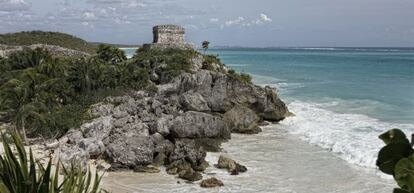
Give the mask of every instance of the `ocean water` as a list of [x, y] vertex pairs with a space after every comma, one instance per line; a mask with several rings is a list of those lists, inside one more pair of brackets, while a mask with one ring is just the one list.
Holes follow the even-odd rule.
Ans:
[[311, 143], [319, 146], [351, 163], [364, 167], [375, 168], [375, 162], [378, 150], [384, 145], [377, 137], [380, 133], [392, 128], [401, 128], [409, 135], [414, 132], [414, 49], [379, 48], [292, 48], [288, 49], [214, 49], [208, 51], [212, 54], [218, 55], [226, 65], [238, 71], [251, 74], [255, 83], [262, 85], [268, 85], [277, 87], [281, 98], [287, 103], [290, 110], [297, 115], [280, 123], [290, 132]]

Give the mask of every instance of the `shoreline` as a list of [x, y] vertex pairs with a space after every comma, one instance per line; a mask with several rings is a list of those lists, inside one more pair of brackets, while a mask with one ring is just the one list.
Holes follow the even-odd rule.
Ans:
[[[115, 193], [128, 192], [146, 192], [150, 193], [161, 192], [193, 192], [197, 193], [212, 192], [287, 192], [316, 192], [335, 192], [342, 193], [357, 192], [361, 193], [376, 192], [390, 192], [394, 186], [394, 181], [382, 178], [374, 173], [375, 169], [361, 168], [350, 163], [321, 148], [303, 141], [293, 134], [289, 134], [287, 130], [278, 124], [263, 127], [263, 132], [256, 135], [233, 134], [232, 139], [222, 145], [224, 153], [208, 152], [206, 159], [210, 165], [203, 174], [204, 177], [216, 177], [224, 182], [224, 186], [220, 188], [206, 189], [199, 187], [200, 182], [188, 183], [174, 176], [168, 175], [163, 169], [160, 173], [148, 174], [128, 172], [107, 172], [102, 182], [103, 187]], [[219, 154], [226, 154], [248, 167], [248, 172], [236, 176], [229, 175], [227, 171], [218, 169], [213, 166], [217, 161]], [[320, 173], [322, 167], [324, 172]]]

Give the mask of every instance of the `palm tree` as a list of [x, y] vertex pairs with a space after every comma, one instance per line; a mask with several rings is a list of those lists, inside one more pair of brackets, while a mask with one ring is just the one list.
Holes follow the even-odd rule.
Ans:
[[75, 88], [81, 92], [85, 91], [88, 92], [92, 90], [93, 81], [92, 78], [92, 68], [88, 59], [82, 58], [83, 59], [76, 60], [71, 71], [71, 76], [70, 78], [74, 83]]
[[48, 51], [41, 48], [37, 48], [33, 50], [28, 48], [26, 48], [21, 51], [11, 54], [8, 60], [10, 66], [12, 70], [24, 69], [37, 66], [43, 63], [44, 62], [50, 61], [52, 58]]
[[203, 41], [202, 43], [202, 47], [204, 50], [204, 55], [209, 47], [210, 42], [208, 41]]
[[0, 96], [3, 100], [2, 102], [5, 107], [4, 107], [2, 115], [3, 115], [2, 119], [13, 121], [15, 125], [15, 129], [20, 132], [21, 132], [25, 139], [25, 143], [27, 140], [25, 127], [25, 121], [28, 116], [23, 113], [28, 113], [32, 106], [24, 106], [30, 102], [30, 97], [28, 85], [21, 81], [17, 79], [11, 79], [0, 88]]
[[38, 122], [42, 123], [46, 122], [40, 111], [45, 108], [43, 103], [37, 102], [30, 102], [32, 103], [25, 104], [21, 106], [17, 110], [16, 114], [14, 118], [15, 127], [17, 131], [21, 131], [21, 135], [22, 135], [26, 144], [28, 143], [27, 137], [26, 126], [27, 121], [30, 120], [32, 125], [33, 124], [38, 124], [34, 122]]
[[97, 52], [97, 57], [102, 60], [109, 63], [114, 64], [124, 61], [127, 59], [124, 51], [115, 47], [107, 45], [102, 44], [100, 45], [99, 46]]

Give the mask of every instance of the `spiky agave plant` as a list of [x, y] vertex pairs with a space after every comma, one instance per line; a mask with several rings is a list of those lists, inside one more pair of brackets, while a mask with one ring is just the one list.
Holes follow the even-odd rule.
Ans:
[[0, 155], [0, 192], [3, 193], [92, 193], [107, 192], [100, 189], [99, 186], [102, 176], [98, 176], [97, 173], [93, 176], [89, 170], [86, 174], [78, 167], [72, 166], [69, 171], [64, 168], [64, 172], [61, 183], [59, 180], [59, 169], [60, 164], [58, 163], [54, 172], [52, 172], [52, 159], [50, 158], [47, 165], [45, 167], [40, 163], [34, 160], [32, 150], [27, 154], [21, 139], [17, 133], [12, 133], [11, 136], [16, 149], [16, 155], [12, 150], [10, 146], [5, 139], [5, 135], [3, 135], [3, 139], [4, 155]]

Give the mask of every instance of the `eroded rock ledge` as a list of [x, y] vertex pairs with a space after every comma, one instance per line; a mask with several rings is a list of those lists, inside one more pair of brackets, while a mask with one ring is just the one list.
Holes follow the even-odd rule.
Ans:
[[74, 161], [86, 164], [88, 159], [102, 158], [110, 162], [112, 170], [123, 169], [135, 169], [141, 171], [143, 166], [152, 165], [158, 166], [165, 165], [169, 174], [177, 174], [181, 177], [190, 181], [199, 180], [202, 172], [210, 165], [205, 161], [206, 150], [217, 150], [215, 145], [219, 141], [231, 139], [231, 132], [250, 134], [261, 132], [259, 125], [264, 121], [276, 122], [284, 119], [288, 113], [287, 107], [278, 97], [275, 89], [270, 87], [261, 87], [232, 78], [225, 72], [213, 71], [202, 69], [200, 64], [194, 64], [199, 68], [193, 69], [193, 73], [183, 73], [166, 84], [157, 85], [158, 90], [155, 94], [144, 91], [136, 91], [122, 97], [109, 97], [104, 101], [91, 107], [91, 114], [96, 118], [76, 129], [69, 132], [60, 140], [59, 157], [65, 165]]

